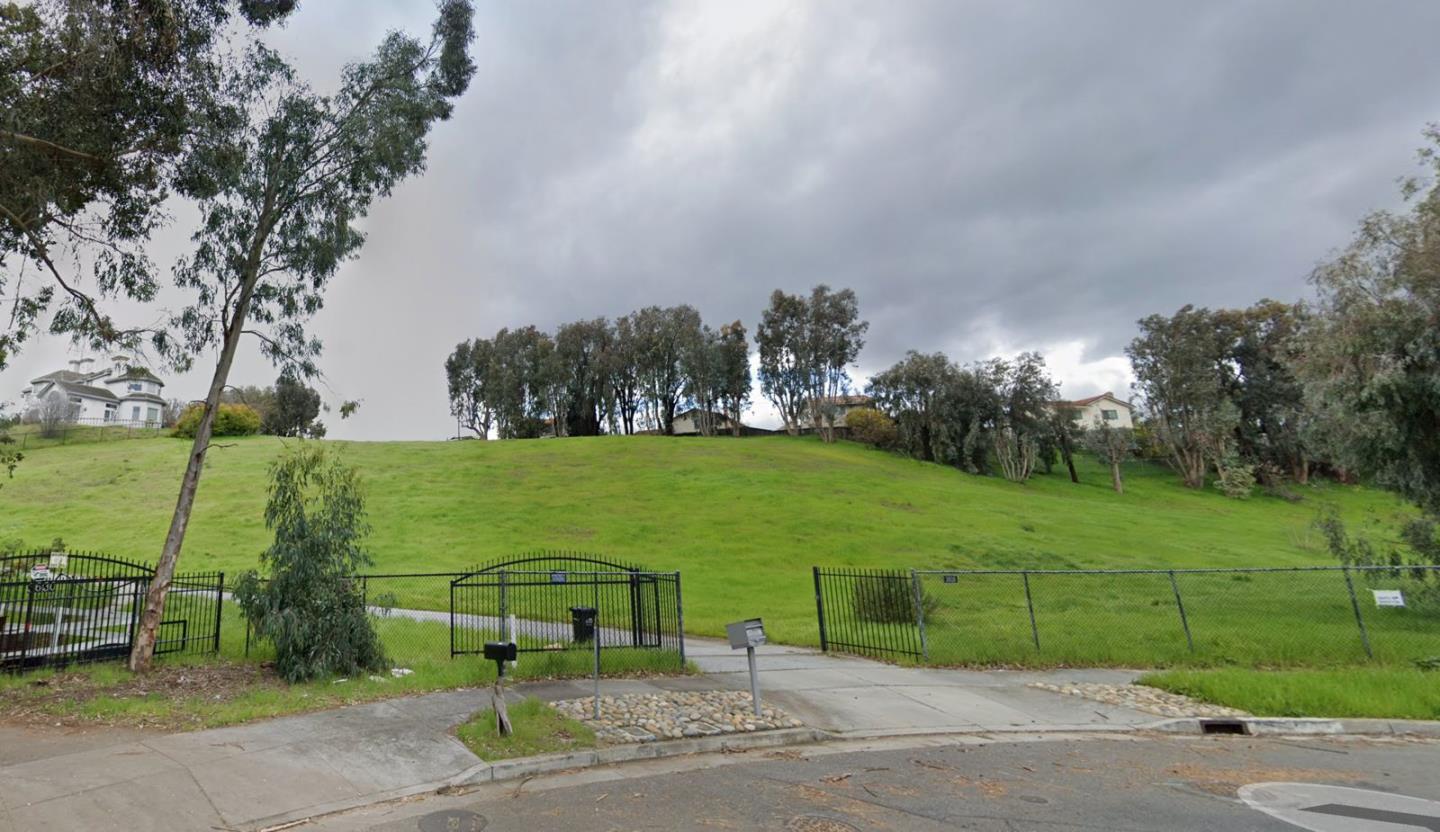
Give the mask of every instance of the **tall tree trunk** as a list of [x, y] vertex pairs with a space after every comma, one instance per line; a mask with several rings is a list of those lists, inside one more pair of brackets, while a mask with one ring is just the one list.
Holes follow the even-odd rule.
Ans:
[[188, 460], [172, 520], [153, 579], [148, 590], [129, 660], [129, 669], [135, 672], [147, 672], [151, 667], [158, 628], [190, 519], [212, 433], [221, 395], [225, 387], [242, 333], [258, 272], [258, 262], [247, 276], [228, 326], [220, 358], [215, 369]]
[[1068, 470], [1071, 482], [1078, 485], [1079, 481], [1073, 459], [1073, 455], [1068, 433], [1062, 432], [1060, 436], [1060, 448], [1063, 460]]
[[1123, 494], [1124, 489], [1120, 465], [1119, 461], [1111, 460], [1110, 466], [1112, 477], [1112, 486], [1115, 492]]
[[247, 252], [242, 284], [227, 326], [221, 354], [214, 373], [187, 463], [175, 509], [154, 577], [149, 586], [128, 663], [132, 672], [147, 672], [152, 664], [158, 627], [163, 617], [165, 603], [185, 537], [211, 437], [221, 395], [226, 385], [248, 314], [248, 309], [260, 274], [262, 253], [273, 223], [274, 191], [268, 193], [256, 225], [256, 233]]

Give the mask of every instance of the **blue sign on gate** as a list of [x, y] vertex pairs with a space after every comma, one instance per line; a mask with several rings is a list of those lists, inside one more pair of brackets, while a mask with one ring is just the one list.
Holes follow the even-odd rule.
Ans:
[[560, 571], [550, 572], [550, 582], [552, 583], [559, 584], [567, 582], [567, 573]]

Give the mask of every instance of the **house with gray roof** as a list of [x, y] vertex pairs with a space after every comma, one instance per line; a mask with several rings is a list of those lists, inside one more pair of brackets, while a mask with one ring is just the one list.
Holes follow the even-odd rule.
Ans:
[[71, 369], [52, 372], [31, 380], [31, 386], [22, 393], [28, 410], [40, 410], [49, 402], [64, 400], [73, 408], [69, 419], [89, 424], [112, 424], [124, 426], [160, 426], [166, 401], [162, 395], [164, 382], [149, 370], [133, 364], [127, 356], [118, 355], [111, 358], [109, 367], [93, 370], [94, 359], [81, 359], [70, 362]]

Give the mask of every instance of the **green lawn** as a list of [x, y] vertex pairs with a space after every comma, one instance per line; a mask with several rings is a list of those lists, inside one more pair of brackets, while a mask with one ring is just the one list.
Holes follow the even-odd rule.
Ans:
[[[1247, 502], [1185, 489], [1163, 467], [1130, 465], [1125, 495], [1112, 493], [1104, 470], [1087, 460], [1080, 463], [1083, 484], [1073, 485], [1059, 472], [1019, 485], [901, 458], [848, 443], [826, 446], [811, 438], [731, 438], [603, 437], [539, 441], [395, 443], [333, 443], [368, 481], [377, 572], [452, 571], [507, 554], [539, 549], [584, 550], [684, 574], [684, 623], [691, 634], [722, 635], [725, 622], [759, 614], [777, 641], [817, 643], [812, 564], [943, 568], [1311, 565], [1331, 562], [1310, 523], [1324, 504], [1337, 504], [1352, 529], [1388, 541], [1405, 507], [1378, 489], [1323, 484], [1298, 488], [1300, 503], [1259, 495]], [[153, 562], [165, 534], [189, 443], [183, 440], [161, 438], [35, 450], [0, 492], [0, 540], [40, 546], [59, 536], [72, 546]], [[180, 571], [219, 569], [232, 573], [251, 566], [268, 539], [262, 521], [267, 465], [283, 440], [255, 437], [228, 441], [211, 451]], [[1071, 627], [1064, 617], [1039, 622], [1042, 638], [1059, 638]], [[1027, 619], [1006, 618], [1022, 646], [1030, 635]], [[960, 638], [975, 624], [957, 618]], [[447, 603], [438, 591], [430, 606]]]
[[10, 449], [24, 452], [57, 446], [66, 446], [74, 444], [105, 443], [135, 439], [155, 438], [170, 433], [169, 429], [155, 427], [89, 424], [75, 424], [62, 426], [53, 436], [43, 436], [39, 424], [20, 424], [5, 430], [13, 441]]
[[1138, 683], [1190, 696], [1199, 700], [1238, 708], [1259, 716], [1294, 717], [1369, 717], [1399, 719], [1440, 719], [1440, 672], [1398, 668], [1354, 668], [1346, 669], [1274, 671], [1231, 669], [1202, 671], [1176, 670], [1147, 674]]
[[485, 709], [457, 728], [457, 736], [480, 760], [489, 761], [593, 748], [596, 744], [594, 732], [581, 722], [564, 717], [541, 700], [532, 697], [514, 705], [507, 705], [507, 713], [511, 720], [512, 734], [502, 737], [497, 730], [495, 712], [491, 709]]
[[[219, 655], [168, 655], [159, 658], [156, 671], [147, 677], [130, 674], [121, 663], [109, 662], [16, 674], [0, 674], [0, 718], [22, 719], [46, 716], [74, 721], [181, 729], [211, 728], [268, 718], [439, 690], [490, 685], [495, 677], [495, 664], [477, 656], [452, 658], [448, 649], [449, 632], [446, 624], [390, 618], [376, 620], [376, 628], [392, 666], [411, 671], [398, 677], [386, 672], [287, 685], [266, 668], [274, 653], [267, 644], [253, 644], [246, 650], [244, 622], [233, 603], [224, 604]], [[694, 672], [692, 667], [681, 667], [675, 650], [607, 649], [602, 652], [602, 671], [605, 676], [621, 677]], [[540, 679], [590, 676], [594, 654], [585, 649], [523, 654], [507, 678]]]

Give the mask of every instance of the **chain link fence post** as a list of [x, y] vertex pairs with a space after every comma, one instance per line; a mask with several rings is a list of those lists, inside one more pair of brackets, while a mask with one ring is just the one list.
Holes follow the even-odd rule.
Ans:
[[1366, 628], [1358, 602], [1349, 567], [1343, 569], [1346, 584], [1352, 608], [1359, 632], [1363, 647], [1368, 658], [1373, 660], [1374, 656]]
[[1178, 585], [1176, 575], [1174, 570], [1169, 570], [1169, 579], [1177, 606], [1180, 618], [1186, 639], [1189, 652], [1194, 653], [1195, 649], [1192, 634], [1188, 622], [1187, 614]]
[[924, 609], [922, 585], [917, 571], [911, 568], [910, 573], [913, 592], [917, 626], [919, 633], [922, 660], [928, 662], [929, 656]]
[[1037, 653], [1041, 651], [1041, 647], [1032, 596], [1028, 571], [1022, 571], [1022, 576], [1030, 625], [1032, 632], [1032, 636], [1035, 647]]

